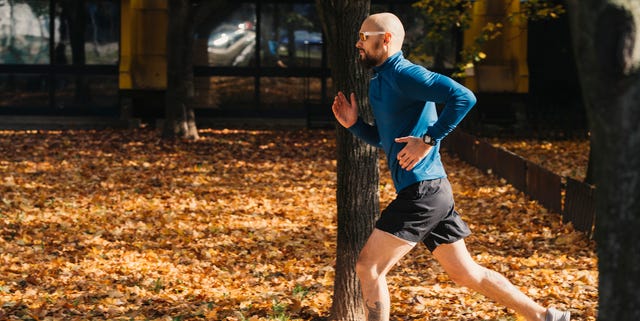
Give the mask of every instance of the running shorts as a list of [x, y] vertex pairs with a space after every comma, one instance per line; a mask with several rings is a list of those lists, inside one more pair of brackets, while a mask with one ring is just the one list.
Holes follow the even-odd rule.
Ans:
[[400, 191], [395, 199], [382, 212], [380, 217], [376, 223], [376, 228], [408, 241], [413, 242], [423, 242], [432, 253], [438, 245], [453, 243], [470, 235], [470, 229], [454, 208], [454, 203], [452, 189], [447, 177], [438, 179], [422, 181], [409, 186]]

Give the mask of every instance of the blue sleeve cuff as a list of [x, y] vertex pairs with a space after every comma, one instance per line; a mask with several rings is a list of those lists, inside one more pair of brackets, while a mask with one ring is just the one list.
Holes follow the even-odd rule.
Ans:
[[353, 134], [366, 142], [371, 145], [378, 147], [382, 146], [378, 132], [377, 127], [370, 125], [366, 123], [359, 117], [355, 124], [347, 129]]

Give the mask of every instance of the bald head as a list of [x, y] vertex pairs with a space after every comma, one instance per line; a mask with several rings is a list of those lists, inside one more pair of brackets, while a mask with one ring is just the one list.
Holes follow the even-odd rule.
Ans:
[[389, 42], [389, 47], [391, 54], [401, 50], [405, 34], [404, 28], [399, 18], [391, 13], [385, 12], [371, 15], [365, 19], [362, 25], [362, 30], [373, 31], [385, 31], [391, 33], [392, 36]]

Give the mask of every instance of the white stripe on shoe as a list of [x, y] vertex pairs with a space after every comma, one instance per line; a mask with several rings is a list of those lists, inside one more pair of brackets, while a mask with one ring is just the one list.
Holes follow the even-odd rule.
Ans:
[[545, 321], [570, 321], [570, 312], [566, 311], [560, 311], [554, 308], [548, 308], [546, 314], [546, 316]]

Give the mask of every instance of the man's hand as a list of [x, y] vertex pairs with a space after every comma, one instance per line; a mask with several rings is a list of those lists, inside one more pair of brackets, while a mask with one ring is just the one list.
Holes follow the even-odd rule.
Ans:
[[406, 146], [399, 152], [397, 157], [400, 166], [404, 169], [408, 171], [414, 168], [416, 164], [422, 160], [429, 152], [433, 146], [424, 143], [421, 137], [409, 136], [397, 138], [396, 137], [395, 142], [400, 143], [406, 143]]
[[337, 120], [343, 127], [348, 128], [354, 125], [358, 118], [358, 107], [355, 98], [355, 94], [351, 92], [350, 99], [350, 103], [342, 92], [338, 92], [335, 98], [332, 106], [332, 110]]

